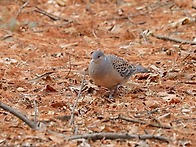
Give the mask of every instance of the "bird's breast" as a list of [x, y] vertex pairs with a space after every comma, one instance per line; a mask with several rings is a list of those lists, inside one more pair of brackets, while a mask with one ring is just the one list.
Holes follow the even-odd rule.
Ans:
[[94, 82], [97, 85], [105, 87], [111, 89], [115, 87], [115, 86], [124, 82], [124, 78], [120, 76], [118, 72], [114, 70], [112, 66], [107, 66], [107, 64], [104, 64], [100, 66], [100, 64], [96, 65], [95, 63], [90, 63], [89, 70], [89, 74], [91, 78]]

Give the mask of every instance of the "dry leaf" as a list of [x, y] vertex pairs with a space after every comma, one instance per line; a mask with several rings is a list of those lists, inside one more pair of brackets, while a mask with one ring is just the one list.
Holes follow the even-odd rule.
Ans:
[[64, 142], [64, 138], [56, 135], [55, 134], [47, 136], [53, 141], [58, 144], [60, 144]]
[[57, 92], [57, 90], [51, 86], [49, 85], [47, 85], [46, 88], [47, 91], [53, 92]]
[[18, 87], [17, 90], [19, 92], [26, 92], [27, 90], [27, 89], [20, 87]]

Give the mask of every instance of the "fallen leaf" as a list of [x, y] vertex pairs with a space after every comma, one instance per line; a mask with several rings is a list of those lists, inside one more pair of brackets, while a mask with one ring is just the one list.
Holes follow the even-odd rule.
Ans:
[[26, 92], [27, 90], [27, 89], [20, 87], [18, 87], [17, 90], [19, 92]]
[[57, 90], [51, 86], [49, 85], [47, 85], [46, 88], [47, 91], [53, 92], [57, 92]]
[[50, 105], [55, 108], [66, 106], [67, 106], [67, 103], [63, 102], [57, 102]]
[[64, 142], [64, 138], [56, 135], [54, 133], [53, 135], [49, 135], [49, 138], [56, 143], [60, 144]]

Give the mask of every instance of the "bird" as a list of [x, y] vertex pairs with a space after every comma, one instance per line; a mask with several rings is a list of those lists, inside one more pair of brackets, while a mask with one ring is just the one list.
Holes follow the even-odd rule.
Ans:
[[99, 50], [92, 52], [92, 59], [90, 62], [88, 70], [89, 75], [92, 80], [96, 85], [104, 87], [109, 89], [110, 91], [109, 98], [113, 98], [113, 94], [116, 89], [117, 91], [119, 86], [124, 84], [129, 80], [130, 76], [134, 75], [136, 73], [147, 73], [151, 71], [147, 69], [142, 67], [139, 65], [130, 64], [129, 62], [125, 60], [120, 57], [113, 55], [107, 54], [109, 55], [105, 55], [103, 51]]

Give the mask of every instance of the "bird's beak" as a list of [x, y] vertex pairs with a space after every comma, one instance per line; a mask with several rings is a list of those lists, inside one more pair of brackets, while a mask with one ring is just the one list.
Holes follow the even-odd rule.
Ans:
[[97, 64], [97, 62], [94, 58], [93, 60], [92, 58], [91, 63]]

